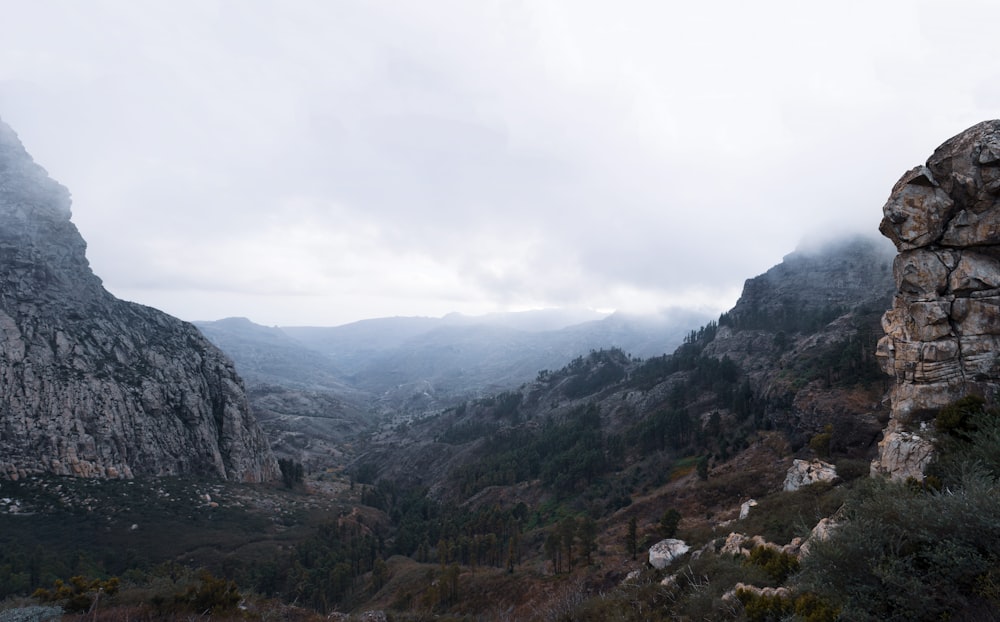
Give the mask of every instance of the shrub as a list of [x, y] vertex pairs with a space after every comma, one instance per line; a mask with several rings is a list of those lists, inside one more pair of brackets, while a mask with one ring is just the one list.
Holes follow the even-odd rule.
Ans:
[[995, 568], [1000, 567], [1000, 491], [995, 478], [983, 471], [967, 467], [952, 488], [939, 492], [875, 480], [859, 486], [845, 508], [847, 520], [836, 529], [828, 540], [815, 543], [803, 561], [802, 572], [798, 578], [799, 587], [815, 593], [833, 606], [842, 605], [842, 618], [853, 620], [911, 620], [942, 619], [947, 616], [964, 619], [986, 606], [1000, 606], [998, 594], [988, 589]]
[[60, 603], [67, 612], [84, 612], [90, 609], [100, 594], [114, 595], [119, 590], [119, 581], [117, 577], [106, 580], [90, 579], [80, 575], [71, 577], [69, 582], [65, 583], [61, 580], [56, 580], [52, 589], [39, 588], [33, 593], [33, 597], [44, 603]]
[[751, 622], [781, 622], [794, 611], [794, 605], [790, 597], [778, 595], [758, 593], [748, 590], [741, 589], [736, 591], [737, 599], [743, 604], [745, 617]]
[[799, 562], [797, 557], [770, 546], [757, 546], [752, 549], [745, 563], [762, 567], [765, 571], [776, 583], [781, 584], [792, 574], [799, 570]]
[[827, 424], [822, 433], [815, 434], [809, 441], [810, 448], [821, 458], [828, 458], [830, 454], [831, 444], [833, 433], [833, 428], [831, 424]]
[[975, 429], [974, 419], [984, 411], [985, 399], [975, 395], [969, 395], [941, 409], [935, 417], [935, 426], [939, 432], [967, 439], [968, 432]]

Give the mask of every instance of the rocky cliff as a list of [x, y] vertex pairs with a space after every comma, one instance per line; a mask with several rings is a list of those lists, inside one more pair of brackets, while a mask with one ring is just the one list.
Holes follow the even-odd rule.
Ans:
[[14, 132], [0, 120], [0, 477], [17, 478], [37, 472], [88, 477], [130, 477], [138, 475], [196, 474], [257, 482], [275, 477], [278, 468], [262, 433], [250, 414], [242, 383], [229, 360], [191, 325], [148, 307], [118, 300], [105, 290], [88, 265], [84, 241], [70, 219], [70, 194], [31, 159]]
[[995, 400], [1000, 390], [1000, 120], [982, 122], [942, 144], [924, 164], [909, 171], [896, 183], [885, 206], [880, 231], [894, 243], [898, 251], [893, 268], [897, 291], [893, 305], [883, 318], [884, 337], [880, 340], [877, 354], [884, 370], [896, 379], [892, 392], [892, 416], [873, 469], [897, 478], [920, 477], [930, 455], [927, 433], [920, 435], [921, 424], [943, 406], [971, 393]]

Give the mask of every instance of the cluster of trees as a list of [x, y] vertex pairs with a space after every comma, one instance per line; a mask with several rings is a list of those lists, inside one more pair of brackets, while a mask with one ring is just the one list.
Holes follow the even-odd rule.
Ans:
[[609, 465], [609, 450], [621, 449], [621, 445], [608, 442], [602, 429], [599, 408], [593, 403], [576, 409], [558, 421], [548, 420], [539, 428], [523, 428], [499, 430], [487, 440], [477, 460], [455, 469], [451, 475], [464, 496], [469, 496], [488, 486], [514, 484], [518, 482], [540, 479], [559, 494], [569, 494], [583, 490], [597, 477], [606, 472]]
[[585, 357], [581, 356], [574, 359], [562, 369], [552, 372], [545, 370], [539, 372], [536, 381], [545, 383], [551, 387], [561, 382], [561, 392], [570, 399], [576, 399], [596, 394], [603, 389], [611, 386], [625, 378], [629, 359], [628, 355], [618, 347], [609, 349], [593, 350]]
[[775, 332], [798, 333], [811, 333], [817, 331], [847, 311], [842, 305], [827, 305], [820, 307], [812, 307], [804, 301], [785, 300], [776, 306], [761, 306], [730, 311], [722, 314], [718, 322], [718, 326], [727, 326], [737, 330], [763, 330]]
[[577, 563], [581, 562], [588, 566], [592, 564], [592, 555], [597, 547], [596, 541], [597, 531], [596, 524], [593, 519], [585, 515], [580, 518], [570, 516], [563, 519], [549, 529], [545, 541], [544, 548], [546, 557], [552, 562], [553, 572], [557, 574], [561, 572], [571, 572]]

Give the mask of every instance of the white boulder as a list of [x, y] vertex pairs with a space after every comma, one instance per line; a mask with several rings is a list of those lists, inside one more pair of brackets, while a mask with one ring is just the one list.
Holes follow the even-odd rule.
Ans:
[[653, 545], [649, 550], [649, 562], [654, 568], [661, 569], [666, 568], [673, 561], [688, 552], [690, 548], [684, 541], [676, 539], [665, 539]]

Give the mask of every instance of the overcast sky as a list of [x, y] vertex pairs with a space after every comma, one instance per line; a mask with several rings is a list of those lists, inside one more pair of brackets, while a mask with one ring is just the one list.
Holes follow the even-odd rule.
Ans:
[[719, 312], [734, 304], [744, 280], [768, 269], [808, 237], [846, 230], [875, 231], [892, 184], [944, 140], [979, 121], [1000, 116], [1000, 3], [960, 1], [714, 2], [547, 0], [496, 2], [481, 0], [106, 1], [0, 0], [0, 117], [14, 128], [33, 157], [74, 194], [73, 219], [87, 241], [90, 264], [112, 293], [195, 321], [241, 315], [266, 325], [334, 325], [368, 317], [468, 313], [562, 306], [646, 311], [673, 306], [703, 306]]

